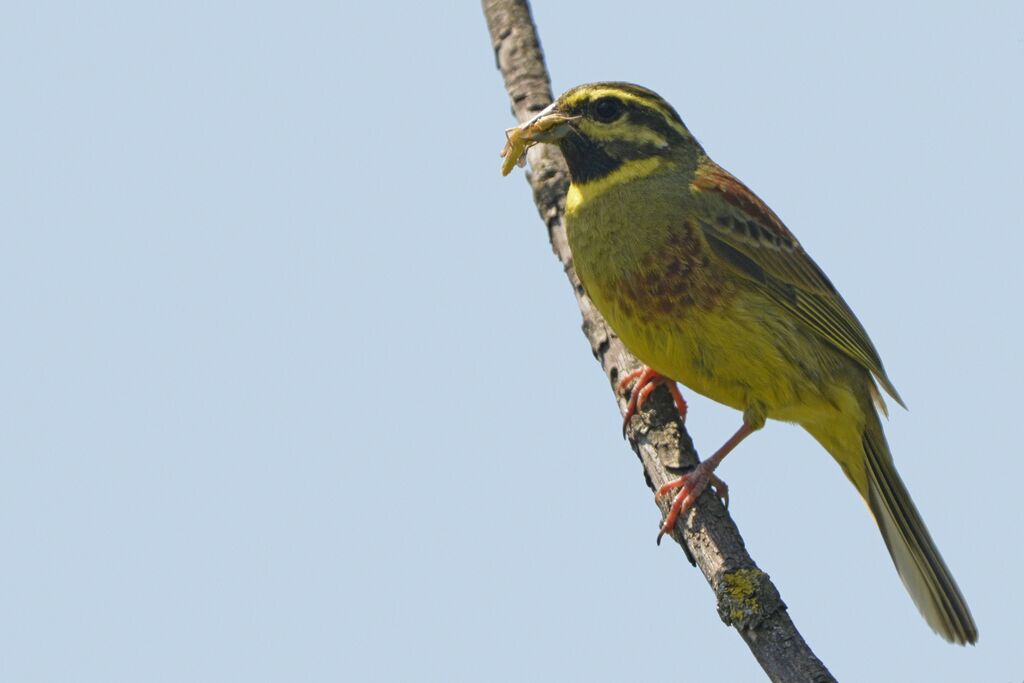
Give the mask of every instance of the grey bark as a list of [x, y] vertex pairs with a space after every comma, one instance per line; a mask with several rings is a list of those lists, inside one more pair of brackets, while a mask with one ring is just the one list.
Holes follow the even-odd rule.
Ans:
[[[723, 621], [735, 628], [772, 681], [835, 681], [826, 668], [815, 656], [793, 624], [775, 586], [747, 553], [741, 536], [724, 506], [707, 491], [688, 514], [680, 518], [671, 534], [693, 564], [699, 568], [715, 593], [718, 612]], [[590, 301], [574, 271], [562, 219], [569, 175], [559, 151], [551, 145], [536, 145], [527, 152], [531, 170], [528, 176], [539, 213], [547, 228], [549, 240], [573, 288], [583, 319], [583, 330], [623, 412], [627, 401], [615, 390], [620, 377], [642, 364], [627, 350]], [[528, 3], [524, 0], [482, 0], [498, 68], [503, 77], [515, 118], [522, 123], [552, 101], [550, 81]], [[652, 396], [642, 414], [632, 420], [626, 431], [629, 442], [642, 463], [646, 484], [654, 490], [700, 462], [667, 390], [661, 387]], [[664, 517], [671, 501], [664, 499], [656, 501]]]

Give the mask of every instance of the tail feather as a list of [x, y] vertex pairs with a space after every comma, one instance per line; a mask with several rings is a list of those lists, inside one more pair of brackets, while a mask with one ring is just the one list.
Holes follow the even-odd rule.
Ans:
[[927, 529], [896, 470], [878, 420], [872, 410], [863, 437], [866, 471], [868, 483], [866, 500], [877, 522], [897, 570], [911, 597], [929, 625], [947, 640], [960, 644], [975, 643], [977, 639], [977, 629], [968, 607], [951, 574], [935, 546]]

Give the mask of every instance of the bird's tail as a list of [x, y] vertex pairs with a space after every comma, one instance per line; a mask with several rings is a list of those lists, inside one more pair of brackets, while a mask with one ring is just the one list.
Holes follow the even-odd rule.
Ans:
[[896, 469], [876, 413], [870, 409], [862, 439], [867, 482], [866, 501], [876, 520], [899, 575], [919, 610], [932, 629], [948, 640], [959, 644], [976, 643], [977, 629], [969, 609], [953, 577], [945, 564]]

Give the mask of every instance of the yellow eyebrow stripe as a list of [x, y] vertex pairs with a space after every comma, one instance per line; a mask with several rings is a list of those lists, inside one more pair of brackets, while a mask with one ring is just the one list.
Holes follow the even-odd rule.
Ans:
[[618, 127], [613, 129], [582, 119], [577, 125], [584, 135], [596, 139], [626, 140], [637, 143], [644, 143], [651, 144], [660, 149], [664, 149], [669, 144], [666, 139], [651, 129], [633, 126], [628, 128]]

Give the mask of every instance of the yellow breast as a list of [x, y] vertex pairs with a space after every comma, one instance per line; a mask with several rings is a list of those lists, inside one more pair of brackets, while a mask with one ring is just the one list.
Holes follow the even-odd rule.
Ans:
[[800, 422], [829, 402], [822, 392], [830, 359], [827, 353], [805, 347], [812, 343], [798, 323], [714, 256], [702, 235], [693, 211], [650, 180], [640, 183], [621, 183], [602, 188], [598, 202], [590, 192], [570, 191], [565, 221], [576, 270], [591, 299], [626, 345], [646, 365], [712, 399], [743, 411], [755, 404], [773, 418]]

